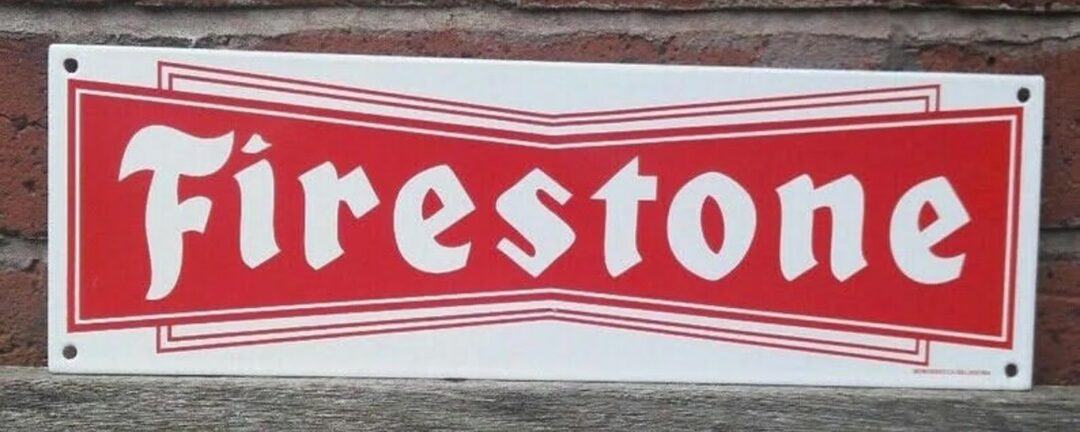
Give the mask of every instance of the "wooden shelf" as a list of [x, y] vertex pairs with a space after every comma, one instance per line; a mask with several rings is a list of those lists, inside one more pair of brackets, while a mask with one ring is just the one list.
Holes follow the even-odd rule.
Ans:
[[583, 430], [639, 431], [668, 430], [832, 430], [951, 430], [1080, 430], [1080, 387], [1040, 387], [1028, 392], [727, 386], [711, 385], [524, 382], [365, 379], [105, 376], [54, 375], [41, 368], [0, 367], [0, 429], [13, 431], [62, 430], [292, 430], [304, 429], [337, 430]]

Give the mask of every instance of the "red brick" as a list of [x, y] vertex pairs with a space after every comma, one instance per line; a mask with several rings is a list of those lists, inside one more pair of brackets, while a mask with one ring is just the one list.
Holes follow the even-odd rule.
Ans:
[[1048, 384], [1080, 384], [1080, 316], [1080, 231], [1057, 231], [1043, 232], [1040, 242], [1041, 252], [1037, 287], [1036, 362], [1036, 377], [1038, 382]]
[[228, 38], [230, 48], [265, 50], [364, 54], [531, 60], [630, 63], [657, 63], [703, 65], [839, 68], [869, 69], [885, 67], [889, 57], [886, 43], [881, 41], [866, 41], [834, 36], [784, 35], [764, 37], [743, 37], [719, 36], [713, 32], [685, 32], [659, 37], [630, 33], [593, 33], [589, 32], [545, 35], [518, 35], [511, 33], [471, 32], [448, 30], [442, 31], [393, 32], [321, 31], [304, 32], [266, 39], [252, 38]]
[[1039, 265], [1038, 292], [1040, 296], [1067, 297], [1080, 299], [1080, 257], [1075, 257], [1071, 259], [1043, 259]]
[[1070, 298], [1043, 296], [1038, 300], [1035, 346], [1035, 380], [1037, 384], [1071, 385], [1080, 384], [1080, 298]]
[[46, 171], [46, 137], [45, 128], [38, 126], [25, 126], [19, 130], [13, 122], [0, 119], [0, 228], [7, 232], [32, 237], [40, 237], [45, 235], [47, 178]]
[[0, 114], [8, 119], [23, 117], [28, 123], [43, 123], [46, 117], [45, 108], [46, 102], [45, 98], [46, 74], [45, 65], [49, 40], [42, 37], [29, 37], [27, 38], [0, 38], [0, 89], [3, 89], [3, 96], [0, 100]]
[[754, 63], [763, 40], [718, 40], [694, 34], [657, 38], [631, 34], [603, 34], [538, 36], [534, 35], [519, 36], [505, 33], [482, 33], [453, 31], [423, 32], [362, 32], [320, 31], [295, 34], [263, 40], [257, 40], [241, 45], [246, 48], [273, 50], [450, 57], [571, 61], [679, 63], [723, 65], [749, 65]]
[[47, 323], [45, 305], [45, 289], [44, 266], [38, 263], [24, 269], [13, 269], [0, 270], [0, 296], [3, 300], [0, 304], [0, 365], [44, 365], [47, 351], [46, 336]]
[[0, 232], [35, 237], [45, 235], [46, 203], [46, 110], [45, 69], [47, 41], [40, 38], [18, 40], [12, 39], [0, 39], [0, 106]]

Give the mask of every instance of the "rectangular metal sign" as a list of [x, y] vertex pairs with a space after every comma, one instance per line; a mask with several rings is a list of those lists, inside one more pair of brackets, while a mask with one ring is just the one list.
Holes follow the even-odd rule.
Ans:
[[1031, 383], [1044, 81], [1039, 77], [493, 61], [57, 45], [49, 51], [49, 369], [56, 372], [281, 375], [660, 381], [1022, 389]]

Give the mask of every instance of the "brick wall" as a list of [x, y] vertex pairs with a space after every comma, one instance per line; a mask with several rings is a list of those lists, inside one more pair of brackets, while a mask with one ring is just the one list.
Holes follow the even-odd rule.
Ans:
[[0, 0], [0, 364], [41, 365], [45, 359], [46, 134], [45, 61], [48, 44], [59, 42], [493, 58], [787, 67], [1043, 74], [1048, 82], [1036, 351], [1036, 381], [1043, 384], [1080, 384], [1080, 0], [1065, 0], [717, 0], [52, 0], [22, 1]]

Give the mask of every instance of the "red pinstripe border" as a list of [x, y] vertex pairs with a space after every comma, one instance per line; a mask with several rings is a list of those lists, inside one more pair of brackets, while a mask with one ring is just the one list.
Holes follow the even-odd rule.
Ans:
[[[521, 119], [504, 115], [476, 113], [445, 108], [439, 108], [415, 105], [404, 103], [337, 95], [304, 90], [283, 88], [244, 82], [238, 82], [181, 74], [173, 74], [168, 77], [165, 90], [174, 91], [174, 80], [178, 78], [204, 82], [303, 95], [322, 97], [344, 101], [447, 114], [532, 125], [557, 127], [623, 123], [658, 120], [664, 120], [722, 115], [747, 114], [751, 113], [860, 105], [871, 103], [883, 103], [913, 101], [922, 101], [926, 112], [931, 111], [930, 96], [915, 96], [874, 99], [812, 103], [779, 107], [765, 107], [670, 114], [659, 114], [631, 117], [622, 117], [594, 120], [561, 121]], [[757, 101], [732, 101], [700, 104], [704, 108], [720, 107], [752, 103]], [[647, 109], [641, 113], [672, 110], [668, 108]], [[882, 89], [879, 93], [895, 92], [895, 89]], [[814, 98], [828, 97], [819, 94], [809, 95]]]
[[[415, 332], [545, 321], [557, 321], [658, 334], [662, 334], [721, 342], [733, 343], [804, 352], [904, 364], [924, 366], [929, 364], [929, 342], [925, 342], [926, 352], [921, 351], [924, 342], [916, 341], [915, 351], [907, 351], [876, 348], [882, 351], [921, 355], [921, 360], [909, 360], [817, 348], [797, 347], [775, 343], [755, 341], [650, 327], [643, 325], [649, 321], [661, 321], [633, 319], [612, 315], [585, 313], [577, 311], [559, 310], [550, 316], [536, 317], [513, 317], [535, 311], [522, 311], [487, 314], [488, 317], [507, 316], [509, 318], [458, 323], [438, 324], [396, 329], [362, 330], [344, 333], [285, 337], [275, 339], [226, 342], [196, 346], [178, 347], [167, 347], [162, 344], [163, 332], [167, 340], [171, 330], [156, 329], [156, 347], [158, 353], [182, 352], [284, 343]], [[668, 326], [694, 330], [705, 327], [672, 323], [663, 323]], [[597, 320], [600, 318], [624, 322], [616, 323]], [[433, 321], [440, 318], [428, 318], [417, 322]], [[782, 339], [786, 338], [773, 335], [766, 335]], [[579, 315], [577, 317], [562, 315]]]
[[[624, 316], [567, 309], [545, 308], [532, 308], [519, 310], [407, 318], [318, 325], [309, 325], [268, 329], [226, 332], [174, 337], [172, 325], [164, 326], [167, 342], [178, 342], [267, 335], [296, 332], [343, 329], [373, 326], [419, 323], [445, 320], [482, 319], [500, 316], [541, 313], [546, 312], [561, 314], [578, 315], [589, 318], [597, 318], [612, 319], [644, 324], [672, 326], [690, 330], [721, 332], [751, 337], [769, 337], [793, 342], [824, 343], [841, 347], [876, 350], [895, 353], [914, 354], [918, 353], [918, 340], [914, 349], [890, 348], [864, 344], [818, 339], [807, 337], [783, 335], [677, 322]], [[275, 340], [267, 339], [268, 343]]]
[[637, 114], [669, 110], [709, 108], [751, 103], [763, 103], [809, 99], [813, 98], [855, 96], [914, 90], [931, 89], [935, 91], [938, 110], [940, 106], [940, 84], [932, 84], [887, 88], [844, 91], [730, 100], [695, 103], [662, 105], [620, 109], [549, 113], [465, 102], [384, 91], [306, 80], [174, 62], [159, 61], [157, 67], [159, 88], [164, 88], [164, 68], [169, 67], [232, 75], [236, 76], [290, 84], [311, 86], [331, 90], [351, 92], [371, 96], [395, 98], [417, 102], [427, 103], [529, 117], [539, 120], [554, 120], [572, 118]]

